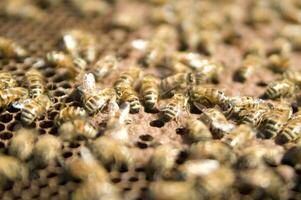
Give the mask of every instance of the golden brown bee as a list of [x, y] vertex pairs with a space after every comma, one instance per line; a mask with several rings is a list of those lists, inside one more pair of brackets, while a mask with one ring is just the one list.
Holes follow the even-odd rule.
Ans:
[[150, 17], [152, 22], [156, 23], [160, 23], [175, 24], [178, 22], [178, 16], [177, 16], [173, 7], [170, 3], [169, 5], [165, 5], [157, 7], [154, 7], [151, 11]]
[[154, 182], [151, 183], [148, 195], [148, 199], [153, 200], [165, 200], [169, 199], [178, 200], [195, 200], [199, 199], [199, 197], [192, 184], [188, 182], [172, 181], [165, 181], [162, 180]]
[[283, 19], [289, 22], [300, 24], [301, 23], [301, 19], [300, 10], [290, 3], [286, 2], [280, 2], [278, 8], [279, 8], [279, 12]]
[[180, 116], [182, 111], [187, 109], [188, 99], [186, 96], [180, 93], [177, 93], [173, 95], [173, 97], [167, 100], [167, 104], [161, 109], [160, 114], [160, 119], [166, 122], [173, 120], [175, 120], [177, 121], [179, 116]]
[[115, 12], [112, 21], [112, 26], [113, 24], [116, 28], [117, 27], [130, 31], [134, 30], [138, 28], [142, 25], [143, 25], [144, 19], [142, 15], [144, 14], [138, 10], [137, 11], [137, 7], [133, 6], [128, 6], [117, 12]]
[[106, 166], [110, 167], [111, 166], [119, 168], [124, 167], [130, 167], [133, 163], [133, 159], [131, 155], [131, 150], [124, 144], [119, 140], [114, 139], [107, 136], [102, 136], [93, 141], [91, 145], [91, 150], [96, 157], [98, 159]]
[[72, 57], [77, 58], [82, 58], [88, 62], [92, 62], [95, 61], [96, 57], [97, 57], [96, 38], [94, 35], [88, 32], [81, 30], [77, 29], [73, 29], [71, 30], [67, 30], [63, 32], [63, 36], [62, 37], [64, 48]]
[[87, 138], [87, 139], [94, 138], [97, 134], [97, 129], [84, 119], [75, 119], [71, 121], [68, 121], [62, 124], [59, 129], [59, 132], [61, 136], [64, 140], [69, 140]]
[[205, 107], [213, 107], [217, 105], [220, 105], [225, 99], [226, 98], [224, 92], [215, 88], [211, 87], [201, 86], [193, 86], [189, 91], [189, 96], [190, 100], [197, 108], [201, 110]]
[[298, 114], [295, 116], [287, 122], [283, 128], [278, 135], [276, 139], [276, 141], [282, 144], [289, 143], [287, 142], [292, 142], [299, 138], [301, 134], [301, 116]]
[[293, 50], [300, 50], [301, 48], [301, 42], [300, 37], [301, 29], [299, 25], [291, 25], [291, 24], [283, 27], [283, 29], [281, 29], [280, 36], [282, 36], [288, 39], [292, 46], [293, 46]]
[[236, 158], [235, 154], [229, 146], [222, 142], [217, 140], [210, 140], [206, 141], [200, 141], [191, 145], [189, 151], [189, 159], [193, 160], [202, 159], [213, 159], [218, 161], [222, 163], [228, 163], [232, 164], [235, 160]]
[[34, 69], [32, 69], [25, 73], [25, 85], [29, 88], [30, 94], [30, 95], [32, 98], [36, 98], [37, 97], [45, 92], [45, 81], [43, 75], [38, 71]]
[[96, 113], [104, 108], [111, 99], [115, 99], [116, 97], [116, 95], [114, 89], [110, 88], [106, 88], [99, 91], [92, 91], [92, 93], [88, 94], [84, 94], [84, 104], [85, 108], [89, 114], [92, 114]]
[[202, 110], [203, 114], [201, 116], [201, 120], [207, 125], [208, 125], [212, 133], [214, 138], [220, 138], [225, 137], [223, 136], [227, 134], [235, 127], [233, 123], [228, 122], [226, 118], [222, 112], [215, 108], [207, 108], [209, 109], [204, 109]]
[[61, 141], [58, 137], [48, 134], [44, 134], [46, 135], [39, 136], [38, 140], [33, 150], [34, 162], [36, 166], [41, 167], [47, 166], [50, 162], [57, 158], [60, 152], [61, 148]]
[[250, 43], [246, 48], [244, 54], [244, 56], [251, 55], [249, 54], [256, 55], [262, 57], [266, 54], [266, 51], [264, 42], [261, 40], [255, 40], [251, 42]]
[[274, 54], [283, 55], [285, 56], [290, 54], [292, 50], [292, 45], [288, 39], [283, 37], [279, 37], [274, 40], [273, 41], [271, 49], [269, 50], [269, 54], [272, 55]]
[[56, 119], [57, 124], [60, 124], [64, 122], [69, 121], [80, 118], [85, 118], [87, 115], [86, 111], [83, 108], [79, 107], [71, 106], [67, 106], [60, 110], [60, 111]]
[[191, 52], [174, 52], [173, 57], [173, 59], [180, 63], [184, 64], [185, 66], [189, 66], [190, 68], [194, 70], [198, 70], [206, 65], [210, 64], [211, 62], [210, 60], [203, 57], [200, 54]]
[[63, 53], [64, 52], [53, 51], [49, 53], [47, 53], [46, 58], [47, 56], [47, 61], [51, 64], [56, 66], [58, 68], [66, 69], [73, 76], [79, 75], [78, 74], [79, 72], [85, 69], [87, 65], [86, 61], [78, 57], [74, 58], [73, 58], [67, 54]]
[[301, 75], [300, 71], [292, 69], [290, 69], [286, 70], [283, 74], [283, 79], [285, 79], [289, 80], [294, 83], [298, 86], [300, 86], [301, 84]]
[[240, 123], [242, 124], [246, 124], [251, 126], [255, 128], [258, 127], [265, 113], [266, 113], [270, 110], [263, 108], [252, 108], [250, 109], [245, 109], [241, 111], [240, 111], [239, 115]]
[[249, 141], [256, 138], [256, 133], [254, 129], [247, 125], [240, 125], [233, 130], [227, 135], [223, 138], [222, 137], [222, 141], [231, 146], [231, 147], [242, 146]]
[[162, 145], [157, 147], [156, 147], [147, 167], [147, 175], [149, 178], [153, 178], [159, 176], [168, 176], [172, 169], [176, 163], [177, 158], [180, 150], [170, 145]]
[[28, 177], [28, 173], [27, 169], [24, 164], [23, 165], [20, 161], [13, 157], [9, 156], [1, 155], [0, 158], [0, 188], [3, 189], [7, 189], [16, 181], [27, 181]]
[[110, 54], [108, 55], [107, 55], [98, 60], [93, 66], [92, 69], [93, 74], [94, 74], [96, 79], [99, 81], [106, 77], [116, 69], [118, 65], [118, 61], [115, 55], [111, 54]]
[[120, 87], [124, 87], [124, 85], [134, 86], [135, 88], [135, 85], [140, 78], [141, 78], [142, 74], [142, 70], [136, 67], [130, 67], [130, 68], [122, 72], [119, 77], [114, 83], [114, 87], [118, 95], [121, 95], [121, 92], [119, 90]]
[[203, 30], [198, 33], [198, 49], [202, 51], [204, 53], [208, 55], [212, 55], [216, 50], [216, 45], [217, 47], [218, 42], [220, 42], [221, 38], [221, 34], [218, 32], [214, 30]]
[[17, 82], [13, 75], [11, 73], [7, 72], [1, 72], [0, 75], [0, 89], [2, 90], [6, 88], [12, 88], [17, 86]]
[[44, 95], [41, 95], [34, 99], [29, 99], [29, 101], [25, 103], [23, 109], [22, 107], [21, 115], [21, 119], [24, 123], [29, 124], [30, 124], [36, 120], [38, 118], [42, 117], [46, 112], [51, 107], [52, 103], [48, 96]]
[[291, 66], [291, 62], [288, 56], [279, 54], [273, 54], [268, 57], [268, 67], [273, 71], [276, 73], [282, 73], [289, 69]]
[[14, 88], [9, 88], [1, 90], [0, 91], [0, 103], [1, 107], [6, 107], [12, 103], [17, 101], [20, 100], [27, 98], [29, 95], [28, 90], [22, 87], [12, 87]]
[[31, 20], [41, 21], [47, 17], [45, 12], [41, 9], [35, 5], [31, 2], [26, 0], [10, 0], [5, 2], [4, 11], [6, 15], [14, 17], [22, 18], [33, 19]]
[[197, 119], [191, 117], [187, 120], [186, 124], [186, 128], [188, 131], [187, 135], [189, 139], [190, 139], [194, 142], [203, 141], [212, 139], [212, 135], [207, 126], [201, 121]]
[[126, 84], [122, 85], [120, 84], [119, 83], [118, 88], [116, 91], [120, 93], [120, 95], [118, 97], [121, 103], [128, 102], [130, 105], [130, 112], [133, 113], [138, 113], [140, 110], [141, 105], [139, 99], [139, 97], [135, 90], [130, 86]]
[[214, 61], [212, 61], [207, 64], [202, 65], [198, 68], [197, 69], [195, 73], [195, 80], [196, 84], [202, 84], [209, 81], [218, 81], [219, 77], [223, 71], [224, 69], [224, 67], [222, 63]]
[[141, 85], [140, 92], [142, 96], [144, 103], [145, 107], [149, 109], [153, 109], [156, 104], [158, 100], [159, 94], [159, 88], [160, 80], [156, 77], [152, 75], [147, 75], [143, 77]]
[[221, 195], [224, 196], [224, 193], [228, 191], [227, 190], [231, 188], [231, 187], [234, 183], [235, 179], [235, 175], [232, 169], [228, 167], [221, 167], [217, 169], [206, 175], [202, 176], [197, 180], [196, 187], [198, 191], [203, 197], [205, 199], [211, 199], [210, 197]]
[[31, 156], [36, 138], [36, 134], [34, 130], [26, 129], [22, 129], [24, 128], [17, 130], [16, 134], [11, 140], [9, 148], [9, 154], [16, 157], [21, 160], [23, 160], [23, 161], [27, 159]]
[[271, 99], [276, 99], [282, 97], [288, 97], [294, 94], [295, 90], [296, 90], [296, 86], [292, 81], [285, 79], [282, 80], [273, 82], [268, 85], [266, 90], [263, 95], [265, 97]]
[[262, 66], [262, 60], [258, 55], [254, 55], [250, 54], [251, 55], [247, 55], [244, 59], [242, 65], [238, 70], [235, 75], [236, 75], [237, 80], [241, 81], [242, 82], [246, 81], [254, 72]]
[[21, 58], [26, 57], [28, 53], [27, 50], [26, 50], [18, 44], [12, 40], [4, 37], [0, 37], [0, 57], [13, 58]]
[[251, 10], [249, 11], [250, 13], [248, 18], [248, 22], [253, 25], [260, 24], [268, 24], [270, 23], [276, 18], [277, 14], [270, 6], [266, 5], [259, 5], [261, 6], [255, 5], [257, 6], [252, 6]]
[[71, 0], [72, 6], [83, 16], [87, 17], [96, 16], [101, 15], [99, 16], [105, 15], [110, 11], [110, 7], [108, 3], [104, 1], [90, 0]]

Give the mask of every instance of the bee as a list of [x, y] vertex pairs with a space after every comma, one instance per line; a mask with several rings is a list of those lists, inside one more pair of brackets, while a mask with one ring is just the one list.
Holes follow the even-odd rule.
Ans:
[[140, 78], [141, 78], [142, 74], [142, 70], [136, 67], [130, 67], [130, 68], [121, 73], [119, 77], [114, 83], [114, 87], [118, 95], [121, 95], [122, 92], [118, 90], [126, 85], [130, 86], [134, 86], [135, 88], [135, 85]]
[[240, 125], [233, 130], [227, 135], [223, 138], [222, 137], [222, 141], [231, 146], [231, 147], [242, 146], [249, 141], [256, 138], [256, 133], [254, 130], [254, 129], [247, 125]]
[[198, 39], [198, 49], [207, 55], [212, 55], [215, 53], [217, 44], [220, 42], [221, 38], [221, 34], [218, 32], [214, 30], [203, 30], [199, 32]]
[[84, 94], [84, 104], [85, 108], [89, 114], [92, 114], [96, 113], [104, 108], [110, 100], [111, 99], [115, 99], [116, 97], [116, 95], [114, 89], [110, 88], [106, 88], [99, 91], [95, 91], [89, 94]]
[[92, 152], [96, 157], [98, 159], [107, 167], [126, 168], [131, 167], [133, 163], [133, 159], [131, 155], [131, 150], [124, 144], [119, 140], [114, 139], [107, 136], [102, 136], [93, 141], [91, 145], [91, 150]]
[[301, 156], [301, 149], [300, 142], [299, 144], [288, 149], [283, 156], [282, 160], [282, 164], [291, 165], [289, 166], [295, 167], [299, 165], [299, 163]]
[[266, 53], [265, 45], [263, 41], [261, 40], [255, 40], [251, 42], [250, 43], [246, 48], [244, 54], [245, 57], [249, 55], [255, 55], [260, 57], [264, 57]]
[[209, 109], [204, 109], [202, 110], [203, 114], [201, 116], [201, 120], [207, 125], [208, 125], [211, 131], [214, 138], [219, 138], [219, 139], [223, 137], [227, 134], [235, 127], [232, 123], [228, 122], [226, 118], [222, 112], [215, 108], [207, 108]]
[[11, 73], [7, 72], [1, 72], [0, 75], [0, 89], [3, 90], [3, 89], [17, 87], [17, 82], [15, 78]]
[[191, 72], [186, 72], [188, 73], [178, 73], [167, 77], [162, 80], [161, 81], [160, 87], [162, 91], [163, 95], [162, 96], [170, 93], [175, 90], [180, 89], [184, 89], [191, 85], [195, 84], [196, 80], [195, 79], [195, 74]]
[[118, 86], [118, 90], [115, 90], [120, 93], [119, 97], [118, 97], [121, 102], [121, 103], [128, 102], [130, 105], [130, 113], [138, 113], [140, 110], [141, 105], [139, 99], [138, 95], [134, 89], [130, 86], [126, 84], [123, 85], [123, 87], [120, 83]]
[[38, 140], [35, 145], [33, 150], [34, 164], [39, 167], [44, 167], [46, 166], [52, 161], [58, 157], [61, 149], [61, 141], [58, 137], [48, 134], [44, 134], [46, 135], [39, 136]]
[[266, 91], [264, 92], [263, 96], [268, 98], [271, 99], [276, 99], [282, 97], [288, 97], [294, 94], [295, 90], [296, 90], [296, 86], [292, 81], [285, 79], [282, 80], [270, 83], [267, 87]]
[[278, 55], [282, 55], [286, 56], [290, 54], [292, 50], [292, 45], [288, 39], [283, 37], [279, 37], [272, 41], [272, 47], [269, 52], [269, 55], [273, 55], [274, 54]]
[[173, 97], [167, 100], [167, 104], [161, 109], [160, 114], [160, 119], [164, 121], [165, 122], [167, 122], [175, 119], [177, 121], [182, 111], [187, 109], [188, 102], [188, 98], [184, 95], [180, 93], [177, 93], [173, 95]]
[[213, 139], [212, 138], [212, 135], [210, 131], [206, 125], [201, 121], [197, 119], [191, 117], [187, 120], [186, 124], [186, 128], [188, 131], [187, 135], [189, 139], [190, 139], [194, 142], [209, 140]]
[[118, 190], [116, 186], [109, 182], [106, 182], [98, 180], [97, 178], [92, 177], [80, 184], [80, 185], [75, 191], [72, 195], [72, 199], [75, 200], [82, 200], [101, 199], [120, 200], [121, 200], [121, 198], [119, 194], [120, 191]]
[[30, 92], [30, 96], [33, 98], [35, 98], [44, 93], [45, 91], [45, 81], [43, 75], [38, 71], [34, 69], [32, 69], [25, 73], [25, 82], [28, 87]]
[[89, 138], [94, 138], [97, 134], [97, 129], [84, 119], [74, 119], [74, 120], [63, 123], [59, 128], [59, 132], [62, 138], [66, 140], [79, 139], [84, 138], [91, 139]]
[[83, 108], [74, 106], [67, 106], [60, 110], [59, 114], [57, 116], [55, 121], [59, 124], [59, 125], [64, 122], [69, 121], [76, 119], [81, 119], [86, 117], [87, 115], [86, 111]]
[[46, 113], [52, 105], [52, 103], [48, 96], [44, 95], [41, 95], [34, 99], [28, 99], [29, 101], [25, 103], [24, 104], [24, 105], [21, 112], [21, 119], [24, 123], [29, 124], [33, 123], [35, 120], [35, 119], [39, 118]]
[[266, 113], [270, 110], [263, 108], [250, 108], [252, 109], [247, 109], [240, 111], [239, 116], [241, 125], [242, 124], [246, 124], [251, 126], [255, 128], [258, 127], [265, 113]]
[[293, 50], [300, 50], [301, 48], [301, 42], [300, 37], [301, 29], [299, 25], [287, 25], [285, 26], [284, 26], [280, 33], [280, 37], [281, 36], [287, 39], [288, 39], [292, 46]]
[[62, 165], [66, 170], [73, 178], [78, 179], [82, 181], [87, 181], [91, 176], [99, 181], [105, 182], [109, 182], [109, 175], [105, 168], [97, 162], [97, 161], [86, 147], [81, 147], [80, 150], [80, 157], [75, 157], [68, 160], [66, 160], [63, 163], [61, 159]]
[[52, 52], [47, 53], [46, 58], [49, 63], [57, 67], [58, 68], [66, 69], [73, 76], [75, 76], [82, 71], [87, 67], [87, 65], [86, 61], [79, 57], [72, 58], [72, 57], [65, 53], [56, 51], [52, 51]]
[[1, 155], [0, 158], [0, 183], [0, 188], [4, 190], [10, 188], [11, 185], [12, 187], [13, 182], [21, 181], [25, 181], [24, 182], [28, 180], [28, 171], [24, 164], [23, 165], [20, 161], [13, 157], [4, 155]]
[[283, 79], [286, 79], [294, 83], [298, 86], [300, 86], [301, 84], [301, 75], [300, 71], [298, 71], [293, 69], [289, 69], [285, 71], [282, 76]]
[[245, 82], [254, 72], [262, 66], [262, 60], [259, 56], [250, 54], [251, 55], [247, 55], [244, 59], [242, 65], [237, 71], [235, 75], [236, 75], [237, 80], [242, 81], [240, 82]]
[[195, 73], [195, 82], [197, 85], [202, 84], [209, 81], [218, 81], [219, 77], [223, 71], [224, 69], [224, 67], [222, 63], [214, 61], [212, 61], [208, 63], [210, 64], [205, 64], [197, 69]]
[[93, 66], [92, 69], [92, 71], [98, 81], [100, 81], [104, 78], [106, 77], [116, 69], [118, 65], [118, 61], [115, 55], [111, 54], [110, 54], [108, 55], [107, 55], [98, 60]]
[[28, 54], [27, 50], [26, 50], [17, 43], [14, 41], [8, 38], [2, 37], [0, 37], [0, 57], [11, 58], [23, 58], [27, 56]]
[[11, 140], [9, 147], [9, 154], [16, 157], [21, 160], [23, 161], [28, 159], [31, 155], [33, 150], [35, 141], [36, 139], [36, 135], [35, 131], [28, 129], [26, 129], [22, 128], [17, 131], [16, 134]]
[[204, 199], [212, 199], [209, 197], [217, 196], [219, 195], [224, 196], [227, 191], [231, 188], [235, 181], [235, 175], [232, 169], [228, 167], [221, 167], [204, 176], [202, 176], [197, 180], [196, 185], [196, 186], [198, 193], [202, 195]]
[[299, 114], [295, 116], [286, 123], [280, 132], [277, 136], [276, 141], [277, 141], [282, 144], [283, 144], [294, 141], [300, 137], [301, 131], [301, 117]]
[[107, 2], [103, 1], [91, 0], [72, 0], [71, 2], [73, 7], [83, 16], [85, 17], [100, 16], [107, 15], [110, 10], [110, 6]]
[[179, 149], [176, 148], [170, 145], [163, 145], [156, 147], [151, 157], [148, 165], [147, 166], [146, 172], [148, 177], [150, 178], [154, 178], [158, 176], [162, 176], [163, 177], [168, 176], [171, 171], [171, 169], [175, 166], [177, 157], [178, 157], [179, 153]]
[[289, 69], [291, 66], [291, 62], [289, 57], [285, 55], [277, 54], [273, 54], [268, 57], [268, 66], [270, 69], [276, 73], [282, 73]]
[[145, 107], [152, 110], [156, 104], [158, 100], [159, 94], [159, 88], [160, 80], [156, 77], [152, 75], [146, 75], [145, 77], [144, 75], [141, 85], [140, 92], [142, 96], [144, 103]]
[[189, 92], [189, 96], [190, 100], [197, 108], [201, 110], [205, 107], [213, 107], [217, 105], [220, 105], [225, 99], [226, 98], [224, 92], [215, 88], [211, 87], [201, 86], [194, 86], [190, 88]]
[[128, 31], [132, 31], [137, 29], [138, 28], [142, 25], [143, 25], [144, 20], [142, 15], [144, 14], [138, 11], [140, 10], [133, 10], [131, 5], [131, 7], [123, 9], [122, 11], [116, 12], [114, 16], [113, 15], [112, 24], [116, 27], [121, 28]]
[[95, 61], [96, 57], [97, 57], [96, 38], [94, 35], [88, 32], [81, 30], [77, 29], [73, 29], [71, 30], [67, 30], [63, 32], [62, 40], [63, 42], [64, 48], [72, 57], [77, 58], [82, 58], [88, 62], [92, 62]]
[[289, 22], [300, 24], [301, 22], [300, 16], [299, 9], [295, 7], [295, 6], [290, 3], [285, 2], [281, 2], [278, 7], [280, 14], [284, 20], [288, 21]]
[[180, 200], [195, 200], [199, 199], [199, 197], [192, 184], [188, 182], [173, 181], [169, 181], [159, 180], [161, 181], [152, 182], [149, 189], [148, 195], [148, 199], [153, 200], [163, 200], [167, 199]]
[[213, 159], [226, 164], [230, 163], [231, 164], [235, 162], [236, 160], [236, 156], [235, 154], [230, 147], [230, 146], [218, 140], [210, 140], [206, 141], [200, 141], [191, 145], [189, 149], [189, 159], [193, 160], [204, 159]]
[[12, 103], [18, 101], [18, 100], [22, 100], [28, 97], [29, 95], [28, 90], [22, 87], [12, 87], [14, 88], [9, 88], [1, 90], [0, 93], [0, 103], [1, 107], [6, 107]]
[[197, 53], [189, 52], [190, 53], [184, 52], [176, 52], [173, 54], [174, 60], [175, 60], [185, 65], [185, 66], [189, 66], [191, 69], [196, 70], [197, 70], [204, 67], [206, 65], [210, 64], [211, 61], [208, 59], [204, 58]]

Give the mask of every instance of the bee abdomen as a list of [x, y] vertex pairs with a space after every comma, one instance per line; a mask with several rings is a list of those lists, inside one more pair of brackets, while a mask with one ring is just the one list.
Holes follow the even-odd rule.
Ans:
[[176, 118], [177, 116], [178, 111], [177, 111], [175, 106], [173, 105], [169, 105], [167, 106], [164, 108], [163, 108], [161, 116], [161, 119], [166, 122], [170, 121]]
[[30, 124], [36, 119], [37, 115], [36, 110], [30, 105], [29, 105], [25, 107], [24, 108], [22, 111], [21, 116], [21, 120], [27, 124]]

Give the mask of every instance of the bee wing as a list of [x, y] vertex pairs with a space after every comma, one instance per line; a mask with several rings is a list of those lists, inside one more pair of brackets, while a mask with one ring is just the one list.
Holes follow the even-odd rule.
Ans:
[[32, 99], [26, 99], [22, 101], [19, 101], [13, 102], [12, 106], [17, 109], [23, 109], [25, 105], [30, 104], [28, 103], [32, 102]]
[[207, 108], [206, 107], [206, 106], [203, 105], [197, 102], [193, 102], [193, 105], [198, 109], [201, 111]]

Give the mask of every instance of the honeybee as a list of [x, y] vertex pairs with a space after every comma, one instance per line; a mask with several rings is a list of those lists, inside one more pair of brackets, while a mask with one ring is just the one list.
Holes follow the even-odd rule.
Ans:
[[15, 136], [12, 139], [9, 146], [9, 154], [14, 156], [23, 161], [28, 159], [31, 155], [33, 150], [35, 141], [36, 139], [36, 135], [35, 131], [28, 129], [26, 129], [22, 128], [17, 131]]
[[96, 178], [92, 177], [91, 178], [80, 184], [80, 185], [75, 191], [72, 195], [72, 199], [75, 200], [82, 200], [101, 199], [120, 200], [121, 200], [121, 198], [119, 194], [119, 191], [116, 186], [109, 182], [106, 182], [100, 181]]
[[123, 87], [126, 85], [130, 86], [134, 86], [135, 88], [135, 85], [140, 78], [141, 78], [142, 74], [142, 70], [136, 67], [130, 67], [130, 68], [122, 72], [119, 77], [114, 83], [114, 87], [118, 95], [122, 95], [120, 94], [123, 92], [119, 91], [120, 87], [122, 88]]
[[24, 123], [29, 124], [30, 124], [35, 121], [35, 119], [39, 118], [46, 113], [52, 105], [52, 103], [48, 96], [44, 95], [41, 95], [34, 99], [28, 99], [28, 102], [24, 103], [24, 105], [21, 112], [21, 119]]
[[27, 181], [28, 177], [28, 171], [24, 164], [23, 165], [20, 161], [13, 157], [9, 156], [1, 155], [0, 158], [0, 175], [1, 179], [0, 184], [1, 189], [7, 189], [16, 181]]
[[260, 123], [264, 114], [268, 112], [270, 110], [263, 108], [250, 108], [252, 109], [247, 109], [240, 111], [239, 116], [241, 125], [242, 124], [246, 124], [256, 128]]
[[277, 136], [276, 141], [277, 141], [282, 144], [283, 144], [294, 141], [295, 140], [299, 138], [301, 133], [301, 116], [298, 114], [295, 116], [286, 123], [280, 132]]
[[2, 90], [6, 88], [12, 88], [17, 86], [17, 82], [13, 75], [11, 73], [7, 72], [1, 72], [0, 75], [0, 89]]
[[66, 170], [72, 177], [80, 180], [85, 181], [91, 177], [96, 178], [98, 181], [109, 182], [109, 175], [104, 167], [98, 163], [89, 150], [85, 147], [81, 147], [80, 152], [80, 157], [75, 157], [68, 160], [67, 160], [63, 163], [62, 164]]
[[88, 62], [92, 62], [96, 60], [97, 55], [96, 38], [94, 35], [88, 32], [82, 30], [76, 29], [70, 29], [72, 30], [67, 30], [63, 32], [62, 40], [63, 42], [64, 48], [72, 57], [77, 58], [82, 58]]
[[51, 51], [53, 52], [47, 53], [46, 58], [49, 63], [56, 66], [56, 67], [61, 68], [68, 70], [69, 74], [70, 72], [72, 76], [75, 76], [80, 72], [85, 69], [87, 65], [86, 61], [78, 57], [74, 58], [74, 59], [70, 56], [69, 55], [62, 52], [55, 51]]
[[255, 40], [251, 42], [250, 43], [246, 48], [244, 53], [244, 57], [245, 56], [252, 54], [250, 55], [256, 55], [261, 57], [265, 56], [266, 52], [265, 45], [263, 41], [261, 40]]
[[205, 64], [198, 68], [195, 73], [195, 80], [196, 84], [202, 84], [209, 81], [217, 81], [222, 72], [223, 72], [224, 68], [223, 64], [219, 62], [215, 61], [212, 61], [207, 64]]
[[209, 59], [203, 58], [200, 54], [191, 52], [175, 52], [173, 55], [174, 60], [175, 60], [185, 65], [185, 66], [189, 66], [190, 68], [194, 70], [198, 70], [198, 69], [203, 67], [211, 62]]
[[295, 90], [296, 90], [296, 86], [292, 81], [285, 79], [282, 80], [270, 83], [267, 87], [267, 88], [263, 95], [264, 96], [270, 99], [276, 99], [282, 97], [288, 97], [294, 94]]
[[293, 50], [300, 50], [301, 48], [301, 42], [300, 37], [301, 29], [299, 25], [291, 25], [291, 24], [283, 27], [283, 29], [281, 29], [280, 36], [284, 36], [282, 37], [287, 38], [293, 47]]
[[25, 73], [25, 82], [26, 86], [28, 86], [30, 92], [30, 96], [33, 98], [35, 98], [44, 93], [45, 91], [45, 81], [43, 75], [38, 71], [34, 69], [32, 69]]
[[192, 184], [188, 182], [172, 181], [167, 181], [159, 180], [161, 181], [152, 182], [149, 189], [148, 195], [148, 199], [153, 200], [164, 200], [168, 199], [179, 200], [195, 200], [199, 199], [199, 197]]
[[28, 90], [22, 87], [12, 87], [14, 88], [9, 88], [1, 90], [0, 91], [0, 103], [1, 107], [6, 107], [10, 104], [19, 100], [22, 100], [28, 97], [29, 95]]
[[273, 71], [277, 73], [282, 73], [289, 69], [291, 66], [291, 62], [289, 57], [285, 55], [277, 54], [273, 54], [268, 57], [268, 67]]
[[242, 81], [240, 82], [245, 82], [256, 70], [262, 66], [262, 59], [257, 55], [249, 54], [251, 55], [247, 55], [244, 59], [242, 65], [238, 70], [235, 75], [236, 75], [237, 80]]
[[36, 166], [41, 167], [47, 166], [50, 162], [57, 158], [60, 152], [61, 148], [61, 141], [59, 138], [49, 134], [44, 134], [46, 135], [39, 136], [37, 143], [35, 145], [34, 150], [33, 148], [34, 163]]
[[98, 81], [100, 81], [104, 78], [106, 77], [116, 69], [118, 65], [118, 61], [115, 55], [111, 54], [110, 54], [108, 55], [107, 55], [98, 60], [93, 66], [92, 69], [92, 71]]
[[198, 33], [198, 49], [202, 51], [204, 53], [208, 55], [212, 55], [216, 51], [216, 47], [218, 43], [221, 39], [221, 34], [218, 32], [214, 30], [203, 30]]
[[206, 141], [200, 141], [191, 145], [189, 149], [189, 159], [193, 160], [202, 159], [213, 159], [218, 161], [222, 163], [229, 163], [231, 164], [235, 162], [236, 158], [235, 154], [229, 146], [222, 142], [217, 140], [210, 140]]
[[85, 118], [87, 115], [86, 111], [83, 108], [74, 106], [67, 106], [60, 110], [59, 114], [57, 116], [55, 122], [56, 120], [57, 124], [60, 124], [64, 122], [73, 120], [79, 118]]
[[99, 159], [105, 166], [109, 167], [111, 166], [119, 168], [124, 167], [130, 167], [133, 163], [133, 159], [131, 155], [131, 150], [124, 144], [119, 140], [114, 139], [107, 136], [102, 136], [93, 141], [91, 145], [91, 150], [98, 160]]
[[219, 138], [219, 139], [223, 137], [227, 134], [235, 127], [232, 123], [228, 122], [226, 118], [222, 112], [215, 108], [207, 108], [209, 109], [204, 109], [202, 110], [203, 114], [201, 115], [201, 119], [204, 123], [208, 125], [211, 131], [214, 138]]
[[156, 104], [158, 100], [159, 94], [159, 88], [160, 80], [156, 77], [152, 75], [147, 75], [143, 77], [141, 85], [140, 92], [142, 96], [144, 103], [145, 107], [152, 110]]
[[283, 56], [289, 55], [292, 50], [292, 45], [287, 38], [281, 37], [279, 37], [274, 40], [273, 39], [272, 47], [269, 52], [270, 55], [276, 54], [277, 55], [285, 55]]
[[167, 122], [175, 119], [177, 121], [182, 111], [187, 109], [188, 99], [186, 96], [180, 93], [177, 93], [173, 95], [173, 97], [167, 100], [167, 104], [161, 109], [160, 114], [160, 119], [164, 121], [165, 122]]
[[197, 119], [191, 117], [187, 120], [186, 124], [186, 128], [188, 131], [187, 135], [189, 139], [190, 139], [194, 142], [202, 141], [207, 140], [208, 140], [212, 139], [212, 135], [207, 126], [201, 121]]
[[201, 110], [205, 107], [213, 107], [222, 103], [225, 99], [226, 98], [224, 92], [215, 88], [211, 87], [198, 86], [194, 86], [190, 88], [189, 92], [189, 96], [190, 100], [197, 108]]
[[138, 113], [140, 110], [141, 105], [139, 99], [138, 95], [134, 89], [130, 86], [126, 84], [122, 85], [120, 84], [119, 83], [118, 88], [116, 91], [120, 93], [119, 97], [118, 97], [121, 103], [128, 102], [130, 105], [130, 112], [133, 113]]
[[90, 0], [72, 0], [71, 2], [72, 4], [79, 13], [83, 16], [87, 17], [96, 16], [101, 15], [99, 16], [105, 15], [110, 11], [110, 7], [108, 3], [104, 1]]
[[144, 19], [141, 12], [135, 8], [135, 10], [134, 11], [133, 6], [131, 6], [115, 13], [114, 14], [112, 21], [112, 26], [113, 24], [116, 28], [117, 27], [124, 29], [128, 31], [132, 31], [135, 30], [140, 27], [143, 23]]
[[296, 167], [299, 163], [301, 155], [301, 148], [300, 144], [297, 145], [292, 147], [287, 150], [283, 156], [282, 161], [283, 164], [289, 165], [293, 167]]
[[27, 56], [28, 54], [27, 50], [26, 50], [18, 44], [12, 40], [4, 37], [0, 37], [0, 57], [13, 58], [23, 58]]
[[293, 69], [290, 69], [286, 70], [283, 74], [283, 79], [285, 79], [289, 80], [294, 83], [298, 86], [300, 86], [301, 84], [301, 75], [300, 71], [298, 71]]
[[292, 4], [287, 2], [280, 2], [278, 7], [280, 14], [282, 17], [284, 19], [289, 22], [300, 24], [301, 22], [300, 16], [299, 9]]
[[240, 125], [233, 130], [227, 135], [223, 138], [222, 137], [222, 141], [231, 146], [231, 147], [242, 146], [247, 142], [252, 139], [256, 138], [256, 132], [250, 126], [246, 125]]
[[97, 129], [84, 119], [75, 119], [71, 121], [68, 121], [62, 124], [59, 129], [59, 132], [61, 136], [64, 140], [68, 140], [85, 138], [90, 139], [90, 138], [94, 138], [97, 134]]
[[196, 186], [198, 193], [202, 195], [204, 199], [211, 199], [210, 197], [221, 195], [225, 196], [224, 195], [224, 193], [228, 191], [227, 190], [231, 188], [231, 187], [234, 183], [235, 179], [235, 175], [232, 169], [228, 167], [220, 167], [204, 176], [201, 176], [197, 181]]
[[157, 147], [156, 147], [150, 160], [146, 170], [147, 175], [149, 178], [153, 178], [158, 176], [162, 176], [163, 177], [168, 176], [172, 169], [176, 163], [177, 158], [180, 150], [170, 145], [162, 145]]

